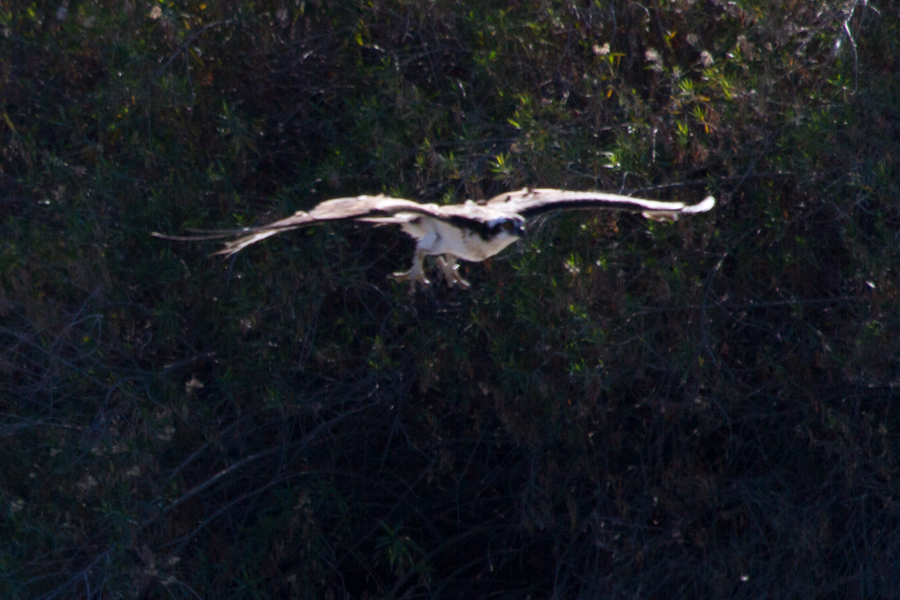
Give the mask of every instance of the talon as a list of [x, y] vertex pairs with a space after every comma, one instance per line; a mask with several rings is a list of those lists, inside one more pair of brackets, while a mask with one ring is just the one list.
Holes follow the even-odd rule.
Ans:
[[428, 286], [431, 282], [420, 272], [416, 273], [412, 270], [405, 272], [397, 272], [390, 275], [389, 277], [397, 281], [414, 281]]
[[457, 285], [462, 289], [468, 289], [472, 285], [459, 275], [458, 271], [459, 267], [455, 259], [450, 259], [448, 260], [444, 257], [437, 257], [436, 262], [440, 268], [446, 283], [449, 287], [453, 287]]
[[409, 293], [414, 295], [416, 288], [416, 283], [420, 284], [424, 289], [432, 283], [425, 277], [423, 272], [414, 268], [404, 272], [396, 272], [389, 276], [392, 279], [399, 282], [410, 281], [410, 288]]
[[398, 272], [393, 274], [392, 278], [397, 281], [410, 281], [410, 287], [409, 294], [414, 294], [416, 290], [416, 283], [418, 283], [424, 288], [428, 286], [431, 282], [424, 276], [424, 264], [425, 252], [417, 251], [411, 269], [405, 272]]

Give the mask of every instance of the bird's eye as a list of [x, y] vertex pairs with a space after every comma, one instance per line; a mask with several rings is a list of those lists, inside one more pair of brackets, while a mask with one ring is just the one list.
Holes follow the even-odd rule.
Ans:
[[513, 228], [513, 223], [510, 221], [505, 221], [502, 225], [503, 230], [508, 231], [512, 230]]

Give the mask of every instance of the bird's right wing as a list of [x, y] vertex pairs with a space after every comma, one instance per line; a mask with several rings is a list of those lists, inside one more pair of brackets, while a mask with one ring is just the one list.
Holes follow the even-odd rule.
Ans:
[[380, 218], [390, 217], [399, 213], [417, 213], [440, 217], [437, 206], [382, 195], [374, 196], [363, 196], [341, 198], [324, 201], [308, 212], [300, 211], [286, 218], [261, 226], [236, 230], [232, 232], [211, 232], [211, 235], [191, 236], [169, 236], [156, 233], [152, 234], [157, 237], [182, 241], [190, 241], [206, 239], [216, 239], [233, 235], [242, 236], [228, 243], [213, 255], [232, 255], [253, 244], [278, 233], [326, 222], [349, 221], [366, 221], [378, 223]]

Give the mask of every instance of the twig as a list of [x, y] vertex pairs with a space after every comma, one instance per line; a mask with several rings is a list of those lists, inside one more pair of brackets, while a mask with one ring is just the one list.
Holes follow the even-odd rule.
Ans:
[[794, 300], [759, 302], [716, 304], [695, 304], [672, 307], [650, 308], [634, 312], [631, 316], [645, 314], [668, 312], [672, 312], [684, 310], [706, 310], [710, 309], [731, 310], [749, 310], [761, 308], [766, 308], [787, 306], [808, 305], [812, 306], [817, 305], [837, 304], [843, 302], [861, 303], [861, 301], [851, 296], [842, 296], [834, 298], [824, 298], [801, 300]]
[[735, 176], [719, 177], [715, 177], [710, 180], [697, 180], [673, 183], [634, 189], [630, 189], [630, 193], [640, 194], [657, 191], [707, 185], [711, 182], [719, 182], [742, 181], [750, 178], [757, 179], [771, 179], [785, 177], [792, 177], [796, 173], [788, 172], [764, 172]]
[[183, 53], [188, 46], [198, 37], [211, 28], [222, 25], [230, 24], [232, 20], [225, 20], [210, 23], [193, 33], [176, 49], [156, 72], [150, 81], [147, 85], [149, 89], [155, 82], [179, 55]]
[[160, 373], [160, 375], [164, 375], [172, 371], [188, 365], [215, 357], [216, 353], [215, 351], [208, 351], [210, 352], [201, 353], [174, 363], [166, 364]]

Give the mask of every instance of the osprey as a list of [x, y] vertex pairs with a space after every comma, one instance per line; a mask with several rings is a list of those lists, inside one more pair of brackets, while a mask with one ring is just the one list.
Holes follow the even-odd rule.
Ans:
[[467, 289], [471, 285], [459, 275], [457, 260], [480, 262], [499, 253], [524, 235], [527, 220], [553, 211], [583, 209], [614, 209], [641, 213], [644, 217], [660, 221], [676, 221], [679, 215], [709, 211], [716, 203], [711, 195], [696, 204], [656, 201], [594, 191], [584, 192], [527, 188], [518, 191], [505, 193], [485, 201], [467, 201], [461, 204], [442, 205], [428, 204], [382, 195], [341, 198], [324, 201], [308, 212], [300, 211], [291, 216], [266, 225], [210, 235], [189, 237], [152, 234], [161, 238], [188, 241], [226, 237], [234, 235], [241, 236], [213, 254], [230, 256], [253, 244], [278, 233], [326, 222], [339, 221], [353, 221], [384, 225], [397, 225], [416, 241], [415, 256], [410, 270], [393, 274], [395, 280], [410, 282], [410, 292], [414, 291], [417, 283], [425, 287], [431, 282], [425, 277], [424, 262], [426, 256], [436, 256], [436, 262], [447, 284]]

